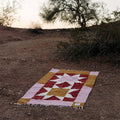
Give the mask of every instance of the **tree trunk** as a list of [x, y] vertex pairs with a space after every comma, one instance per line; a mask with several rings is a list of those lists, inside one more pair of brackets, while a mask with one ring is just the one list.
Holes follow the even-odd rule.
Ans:
[[78, 19], [78, 23], [81, 27], [81, 17], [79, 9], [80, 11], [80, 0], [77, 0], [77, 5], [78, 5], [77, 9]]
[[81, 8], [80, 0], [77, 0], [78, 7], [77, 8], [78, 19], [78, 23], [81, 27], [81, 28], [85, 29], [86, 27], [86, 21], [84, 15], [80, 13], [80, 6]]
[[81, 16], [82, 20], [81, 24], [82, 22], [82, 26], [80, 27], [85, 28], [86, 28], [86, 21], [84, 15], [83, 13]]

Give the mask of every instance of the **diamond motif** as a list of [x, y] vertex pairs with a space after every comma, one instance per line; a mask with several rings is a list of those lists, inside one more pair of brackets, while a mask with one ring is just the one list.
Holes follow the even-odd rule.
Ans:
[[49, 88], [53, 87], [53, 85], [57, 82], [48, 81], [45, 85], [44, 87], [51, 87]]
[[49, 93], [46, 95], [50, 95], [63, 97], [66, 95], [69, 90], [69, 89], [56, 88], [52, 88], [50, 92], [49, 90]]
[[75, 74], [67, 73], [69, 74], [65, 73], [56, 73], [45, 85], [41, 88], [33, 98], [34, 99], [52, 100], [57, 100], [70, 101], [74, 101], [83, 85], [87, 79], [88, 76], [86, 75]]
[[64, 83], [58, 84], [55, 85], [59, 87], [59, 88], [63, 88], [66, 87], [71, 86], [69, 83], [65, 82]]
[[72, 88], [73, 89], [81, 89], [83, 85], [84, 84], [78, 83], [74, 83], [74, 84]]

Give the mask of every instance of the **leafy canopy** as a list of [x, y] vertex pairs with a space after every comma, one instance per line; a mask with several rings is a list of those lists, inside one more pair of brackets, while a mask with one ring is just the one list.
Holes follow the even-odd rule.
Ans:
[[45, 20], [49, 22], [53, 22], [57, 19], [58, 19], [69, 22], [70, 23], [76, 23], [80, 26], [82, 27], [86, 27], [86, 23], [92, 20], [96, 20], [97, 21], [98, 19], [97, 14], [95, 9], [100, 6], [96, 3], [91, 3], [90, 0], [49, 0], [49, 4], [46, 8], [46, 6], [43, 7], [43, 12], [39, 14], [45, 19]]

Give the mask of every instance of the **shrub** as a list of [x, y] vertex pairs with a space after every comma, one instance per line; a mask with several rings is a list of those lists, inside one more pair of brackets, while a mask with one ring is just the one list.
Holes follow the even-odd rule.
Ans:
[[[61, 53], [64, 57], [64, 59], [71, 60], [79, 60], [81, 58], [86, 58], [96, 56], [102, 56], [107, 55], [107, 56], [111, 55], [115, 55], [119, 56], [118, 58], [120, 58], [120, 25], [119, 22], [118, 23], [114, 23], [104, 24], [100, 25], [97, 29], [97, 34], [94, 32], [90, 30], [85, 31], [81, 31], [78, 29], [73, 30], [71, 33], [71, 38], [69, 42], [60, 42], [58, 45], [60, 55]], [[116, 60], [120, 62], [120, 60]]]
[[59, 42], [58, 46], [57, 46], [59, 50], [58, 50], [60, 54], [62, 54], [63, 57], [64, 55], [64, 59], [71, 60], [76, 60], [82, 58], [86, 58], [92, 55], [93, 57], [95, 53], [93, 52], [97, 52], [92, 50], [96, 48], [96, 43], [94, 38], [92, 42], [90, 39], [90, 35], [91, 31], [87, 30], [88, 31], [84, 31], [80, 29], [74, 29], [71, 33], [71, 37], [69, 42]]
[[99, 37], [99, 39], [100, 44], [101, 42], [100, 47], [102, 51], [101, 50], [101, 55], [105, 54], [114, 53], [119, 54], [120, 52], [120, 22], [115, 22], [117, 23], [113, 23], [105, 24], [105, 23], [100, 26], [99, 29], [97, 36], [98, 39]]
[[40, 23], [31, 23], [32, 27], [31, 25], [32, 29], [28, 29], [28, 31], [32, 32], [30, 33], [38, 34], [42, 34], [43, 32], [43, 31], [40, 25], [38, 24]]
[[28, 29], [28, 31], [32, 32], [30, 33], [38, 34], [42, 34], [43, 32], [41, 28], [35, 28], [33, 29]]
[[115, 65], [116, 64], [119, 68], [120, 66], [120, 57], [119, 55], [116, 59]]

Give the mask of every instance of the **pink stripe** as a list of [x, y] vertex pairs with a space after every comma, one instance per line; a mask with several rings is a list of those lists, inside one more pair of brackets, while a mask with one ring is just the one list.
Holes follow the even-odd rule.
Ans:
[[53, 68], [48, 72], [56, 73], [60, 70], [59, 69], [55, 69]]
[[94, 71], [90, 72], [90, 75], [93, 75], [98, 76], [99, 72], [92, 72]]
[[38, 100], [32, 99], [27, 103], [30, 104], [36, 104], [49, 105], [54, 105], [67, 106], [72, 106], [73, 102], [69, 102], [57, 100]]
[[76, 99], [75, 102], [85, 103], [91, 90], [92, 90], [92, 88], [85, 86], [83, 86]]
[[41, 84], [37, 83], [33, 85], [25, 94], [22, 98], [28, 98], [29, 99], [33, 97], [36, 93], [37, 91], [38, 93], [39, 89], [41, 89], [44, 85], [45, 84]]

